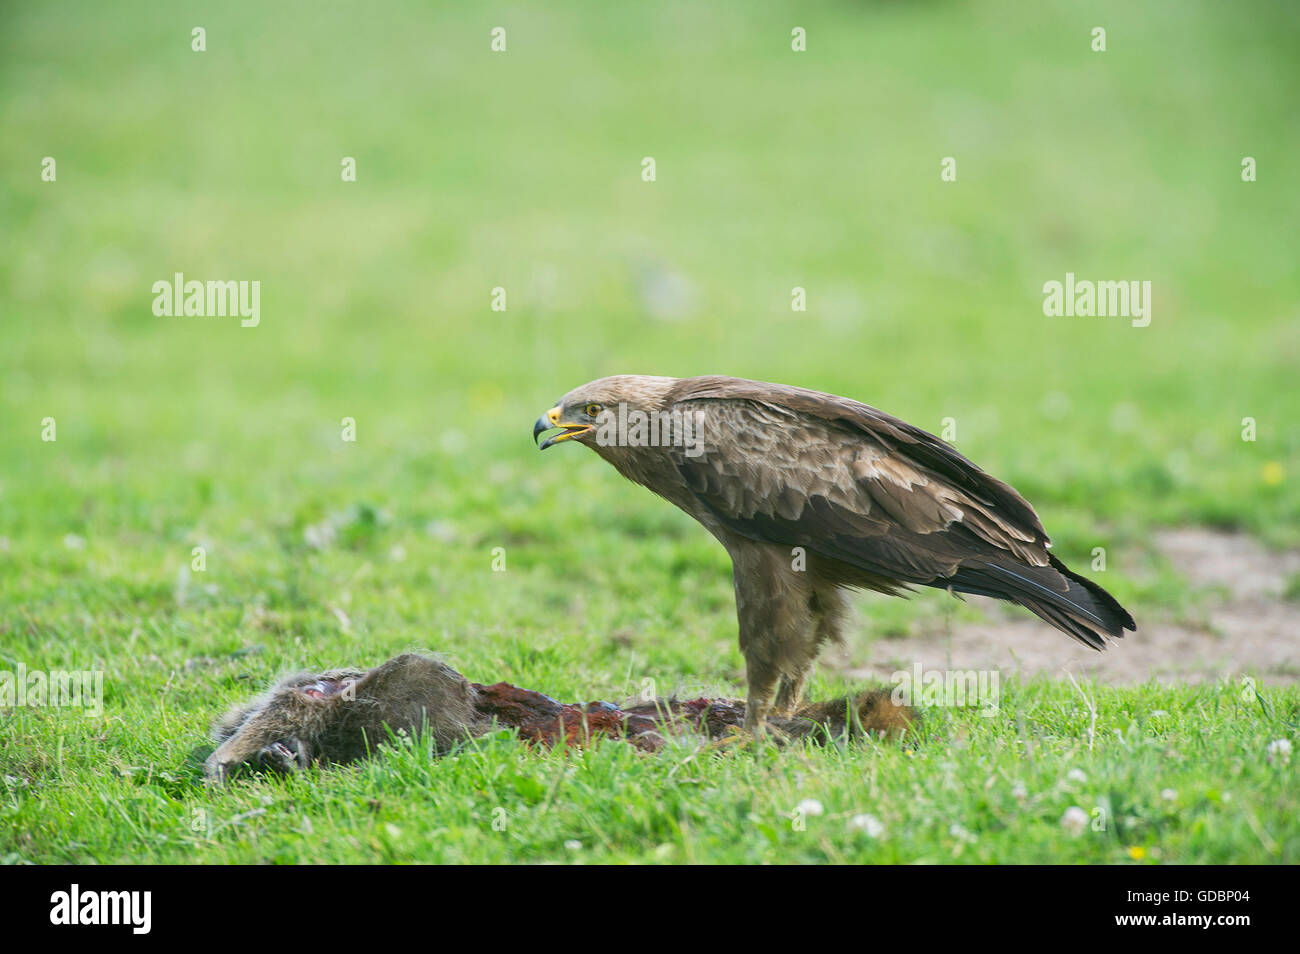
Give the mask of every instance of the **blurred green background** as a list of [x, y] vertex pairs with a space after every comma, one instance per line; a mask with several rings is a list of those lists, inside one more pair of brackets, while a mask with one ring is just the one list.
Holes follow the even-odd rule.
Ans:
[[[611, 661], [584, 649], [621, 630], [645, 636], [668, 667], [737, 669], [727, 558], [701, 530], [576, 447], [538, 455], [528, 437], [533, 418], [569, 387], [608, 373], [727, 373], [846, 393], [936, 432], [952, 416], [961, 450], [1020, 489], [1038, 507], [1063, 556], [1080, 562], [1100, 544], [1133, 573], [1107, 578], [1120, 597], [1157, 606], [1180, 598], [1142, 574], [1149, 528], [1184, 521], [1243, 527], [1275, 544], [1300, 543], [1300, 276], [1296, 252], [1300, 8], [1288, 3], [884, 3], [608, 4], [591, 2], [468, 9], [431, 4], [6, 4], [0, 26], [0, 321], [0, 567], [6, 653], [71, 661], [128, 646], [165, 657], [266, 643], [273, 664], [431, 644], [501, 663], [558, 644], [556, 676], [575, 690], [607, 676]], [[1118, 318], [1044, 318], [1041, 285], [1070, 271], [1082, 278], [1151, 280], [1155, 312], [1147, 329]], [[180, 271], [190, 278], [260, 280], [262, 322], [153, 316], [151, 284]], [[886, 621], [927, 610], [870, 602]], [[208, 548], [206, 575], [186, 575], [196, 545]], [[791, 312], [792, 287], [807, 288], [808, 312]], [[1258, 160], [1258, 182], [1241, 181], [1242, 156]], [[507, 52], [490, 51], [492, 27], [507, 28]], [[340, 181], [342, 157], [357, 158], [357, 182]], [[57, 159], [57, 182], [40, 181], [42, 157]], [[957, 182], [940, 181], [942, 157], [957, 159]], [[41, 442], [42, 418], [57, 419], [57, 443]], [[490, 572], [495, 546], [506, 547], [508, 572]], [[791, 51], [791, 27], [807, 30], [807, 52]], [[341, 418], [356, 418], [357, 442], [341, 441]], [[1107, 28], [1107, 52], [1091, 50], [1093, 26]], [[1257, 420], [1258, 441], [1242, 442], [1242, 418]], [[656, 158], [657, 181], [641, 180], [642, 157]], [[192, 27], [206, 29], [206, 52], [191, 51]], [[507, 289], [507, 311], [489, 308], [495, 286]]]

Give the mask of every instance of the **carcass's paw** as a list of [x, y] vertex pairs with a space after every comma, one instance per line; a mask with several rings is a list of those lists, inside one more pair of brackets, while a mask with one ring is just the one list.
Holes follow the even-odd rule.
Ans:
[[291, 774], [308, 766], [305, 748], [299, 740], [291, 738], [277, 741], [260, 750], [255, 761], [257, 767], [286, 774]]

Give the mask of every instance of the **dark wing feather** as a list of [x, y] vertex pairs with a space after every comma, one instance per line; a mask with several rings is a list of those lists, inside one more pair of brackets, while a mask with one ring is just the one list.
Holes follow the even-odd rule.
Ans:
[[749, 539], [786, 546], [799, 546], [877, 579], [933, 586], [1009, 600], [1021, 604], [1080, 641], [1097, 649], [1105, 645], [1101, 635], [1120, 636], [1134, 621], [1101, 587], [1072, 573], [1047, 552], [1048, 539], [1034, 510], [1008, 485], [988, 475], [936, 437], [862, 404], [815, 392], [726, 378], [706, 378], [681, 381], [673, 407], [694, 420], [701, 454], [693, 457], [677, 450], [677, 469], [696, 498], [726, 527]]
[[811, 419], [840, 424], [847, 430], [864, 435], [898, 457], [910, 461], [997, 511], [1004, 520], [1014, 524], [1045, 547], [1048, 538], [1035, 511], [1012, 487], [985, 472], [940, 438], [877, 409], [850, 399], [801, 388], [720, 376], [706, 376], [681, 380], [670, 400], [679, 401], [705, 399], [746, 400], [799, 412]]

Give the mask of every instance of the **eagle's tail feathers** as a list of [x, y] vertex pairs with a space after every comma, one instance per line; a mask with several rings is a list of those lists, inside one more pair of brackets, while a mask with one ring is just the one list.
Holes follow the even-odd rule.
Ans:
[[1001, 562], [984, 561], [963, 565], [950, 577], [935, 581], [934, 585], [945, 586], [955, 591], [1007, 600], [1023, 606], [1068, 635], [1093, 649], [1102, 650], [1106, 645], [1106, 637], [1121, 638], [1125, 630], [1135, 630], [1135, 624], [1130, 614], [1102, 587], [1070, 570], [1054, 557], [1049, 556], [1050, 566], [1036, 567], [1018, 563], [1013, 567]]

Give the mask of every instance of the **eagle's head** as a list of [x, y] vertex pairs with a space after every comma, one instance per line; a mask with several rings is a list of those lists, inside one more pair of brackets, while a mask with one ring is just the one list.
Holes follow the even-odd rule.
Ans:
[[627, 421], [627, 414], [634, 411], [649, 415], [663, 409], [670, 389], [679, 379], [644, 375], [617, 375], [592, 381], [567, 393], [549, 410], [540, 416], [534, 424], [533, 435], [536, 442], [545, 432], [559, 429], [559, 433], [553, 434], [538, 444], [542, 450], [560, 442], [575, 440], [595, 449], [602, 446], [601, 437], [616, 430], [619, 421]]

